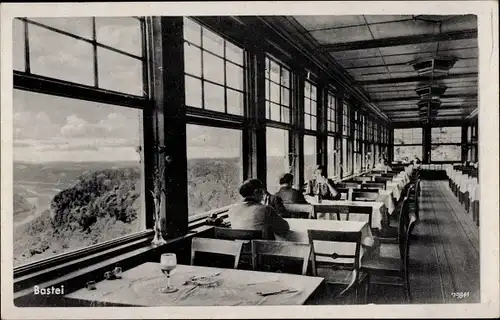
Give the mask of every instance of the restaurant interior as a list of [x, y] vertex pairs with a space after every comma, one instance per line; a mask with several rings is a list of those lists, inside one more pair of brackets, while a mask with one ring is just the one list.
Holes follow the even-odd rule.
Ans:
[[[21, 17], [14, 19], [14, 222], [14, 304], [19, 307], [334, 305], [480, 303], [480, 278], [479, 229], [482, 218], [479, 207], [478, 47], [476, 15], [373, 15], [305, 16], [193, 16], [39, 18]], [[234, 228], [235, 208], [244, 201], [240, 188], [244, 181], [258, 179], [269, 197], [281, 190], [280, 179], [287, 173], [293, 175], [292, 185], [307, 202], [281, 201], [284, 211], [269, 209], [287, 223], [286, 231], [269, 235], [264, 229]], [[338, 193], [332, 200], [307, 186], [320, 177]]]

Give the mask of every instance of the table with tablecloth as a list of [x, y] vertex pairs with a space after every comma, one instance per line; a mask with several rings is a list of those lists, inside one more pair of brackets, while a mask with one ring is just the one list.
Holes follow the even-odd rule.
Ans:
[[[361, 243], [360, 260], [367, 250], [374, 249], [375, 241], [370, 228], [366, 222], [354, 221], [325, 220], [303, 219], [284, 219], [289, 223], [290, 229], [286, 235], [275, 235], [276, 239], [282, 241], [309, 242], [308, 235], [308, 230], [321, 230], [343, 232], [361, 232]], [[334, 252], [340, 255], [353, 255], [355, 252], [355, 243], [345, 242], [335, 242], [315, 241], [314, 246], [315, 252], [330, 253]], [[334, 261], [337, 263], [348, 262], [350, 258], [338, 258]], [[317, 260], [333, 262], [333, 259], [326, 257], [317, 257]]]
[[[171, 282], [179, 290], [172, 293], [163, 293], [159, 290], [167, 285], [167, 278], [162, 272], [159, 263], [147, 262], [124, 272], [121, 279], [98, 281], [95, 290], [81, 289], [65, 296], [66, 299], [74, 299], [88, 301], [95, 305], [118, 304], [129, 306], [157, 307], [166, 306], [238, 306], [275, 305], [301, 305], [306, 303], [310, 297], [319, 290], [324, 290], [324, 279], [320, 277], [315, 277], [283, 273], [277, 273], [184, 265], [179, 265], [172, 271]], [[203, 279], [214, 280], [207, 286], [198, 285], [195, 279]], [[279, 294], [262, 294], [265, 292], [280, 292]], [[285, 289], [291, 292], [281, 292]]]
[[[356, 201], [342, 200], [323, 200], [319, 204], [313, 197], [306, 197], [307, 201], [314, 206], [314, 217], [321, 220], [332, 220], [336, 219], [336, 213], [341, 211], [341, 217], [345, 217], [346, 213], [342, 213], [343, 209], [348, 209], [348, 207], [370, 207], [372, 210], [372, 220], [371, 227], [375, 229], [382, 229], [382, 222], [386, 217], [386, 212], [387, 208], [383, 202]], [[365, 221], [367, 217], [363, 214], [349, 213], [349, 219], [355, 221]]]

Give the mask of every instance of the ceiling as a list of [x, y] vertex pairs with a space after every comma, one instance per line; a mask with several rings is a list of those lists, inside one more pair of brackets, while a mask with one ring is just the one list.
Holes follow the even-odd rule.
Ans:
[[[293, 38], [297, 39], [317, 57], [328, 60], [331, 65], [344, 71], [353, 79], [352, 83], [362, 89], [371, 103], [395, 123], [422, 121], [417, 104], [421, 99], [415, 90], [419, 86], [432, 84], [446, 86], [446, 91], [440, 97], [441, 104], [433, 115], [434, 120], [462, 120], [477, 108], [478, 68], [477, 19], [474, 15], [433, 16], [429, 15], [346, 15], [344, 16], [303, 16], [283, 17], [281, 29], [285, 29]], [[420, 76], [411, 63], [417, 60], [433, 59], [437, 57], [447, 57], [457, 59], [447, 74], [440, 74], [432, 72]]]

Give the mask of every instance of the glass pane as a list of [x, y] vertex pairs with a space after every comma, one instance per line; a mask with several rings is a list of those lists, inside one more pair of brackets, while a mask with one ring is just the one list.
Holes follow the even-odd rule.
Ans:
[[316, 137], [311, 135], [305, 135], [304, 138], [304, 177], [306, 181], [312, 179], [315, 168], [317, 164], [316, 161]]
[[270, 99], [271, 101], [276, 103], [280, 103], [280, 89], [279, 85], [276, 84], [272, 82], [270, 84], [270, 91], [271, 95]]
[[345, 177], [348, 175], [349, 168], [347, 146], [347, 139], [342, 139], [342, 163], [343, 171], [342, 176]]
[[422, 159], [422, 146], [394, 146], [394, 161], [402, 161], [406, 159], [404, 158], [408, 158], [405, 160], [411, 161], [416, 156], [420, 159]]
[[280, 66], [275, 62], [271, 60], [270, 63], [270, 69], [271, 67], [270, 74], [270, 79], [275, 82], [278, 83], [280, 83]]
[[14, 240], [14, 266], [31, 262], [113, 239], [145, 229], [143, 173], [140, 154], [136, 150], [143, 145], [142, 110], [80, 100], [58, 97], [21, 90], [13, 90], [13, 176], [14, 210], [13, 216]]
[[335, 163], [334, 159], [335, 149], [335, 142], [334, 137], [328, 136], [327, 141], [327, 158], [328, 170], [327, 168], [328, 173], [328, 177], [334, 177], [335, 175]]
[[138, 19], [127, 17], [96, 17], [96, 39], [98, 43], [101, 43], [137, 56], [142, 56], [142, 38], [140, 22]]
[[93, 86], [94, 82], [93, 49], [92, 45], [86, 42], [67, 36], [30, 24], [29, 25], [30, 61], [31, 73], [81, 84]]
[[311, 100], [307, 98], [304, 98], [304, 112], [308, 114], [311, 114]]
[[25, 71], [25, 37], [24, 22], [18, 19], [13, 19], [13, 36], [12, 40], [13, 48], [13, 69], [20, 71]]
[[270, 100], [270, 96], [269, 89], [270, 91], [269, 85], [270, 87], [270, 83], [267, 79], [266, 81], [265, 88], [265, 99], [269, 101]]
[[286, 69], [282, 67], [281, 70], [281, 84], [286, 87], [289, 88], [290, 86], [290, 72]]
[[224, 85], [224, 63], [223, 59], [211, 54], [207, 52], [203, 52], [203, 66], [204, 78]]
[[282, 107], [281, 110], [281, 121], [286, 123], [290, 123], [290, 109], [285, 107]]
[[241, 200], [241, 197], [238, 191], [242, 181], [242, 134], [241, 130], [219, 128], [188, 124], [186, 128], [187, 150], [188, 207], [188, 211], [190, 216], [226, 206]]
[[317, 101], [316, 90], [316, 86], [312, 85], [311, 86], [311, 99], [315, 101]]
[[198, 48], [186, 42], [185, 44], [184, 42], [184, 62], [185, 72], [194, 75], [201, 77], [201, 49]]
[[279, 188], [279, 176], [286, 172], [290, 172], [288, 160], [288, 148], [289, 144], [288, 131], [276, 128], [266, 127], [266, 153], [267, 177], [266, 175], [267, 183], [267, 188], [268, 192], [273, 193], [277, 192]]
[[461, 127], [441, 127], [439, 128], [432, 128], [431, 131], [431, 142], [434, 143], [461, 143]]
[[93, 39], [92, 22], [92, 17], [50, 17], [48, 18], [29, 18], [29, 20], [37, 22], [75, 35], [91, 40]]
[[281, 104], [285, 106], [290, 106], [290, 93], [289, 89], [282, 87], [281, 90]]
[[459, 145], [432, 145], [431, 148], [431, 161], [461, 161], [461, 146]]
[[267, 100], [266, 102], [266, 108], [265, 106], [266, 115], [266, 119], [270, 119], [270, 104]]
[[205, 28], [204, 27], [202, 32], [203, 36], [203, 48], [222, 57], [224, 56], [224, 42], [223, 38]]
[[99, 87], [105, 89], [141, 96], [143, 95], [143, 63], [141, 60], [134, 58], [106, 49], [98, 47], [97, 50], [98, 68], [99, 80]]
[[229, 62], [226, 62], [226, 80], [227, 86], [243, 91], [244, 89], [244, 83], [243, 85], [244, 77], [244, 69]]
[[201, 80], [189, 76], [185, 76], [185, 86], [186, 90], [185, 94], [186, 104], [188, 106], [200, 108], [202, 108], [202, 84]]
[[236, 91], [228, 89], [227, 90], [227, 107], [228, 111], [227, 112], [232, 114], [239, 115], [243, 115], [243, 109], [244, 103], [243, 99], [244, 97], [243, 93]]
[[316, 113], [317, 105], [315, 101], [311, 101], [311, 113], [312, 115], [316, 115]]
[[280, 121], [280, 106], [277, 104], [271, 103], [271, 120], [278, 121]]
[[304, 116], [304, 125], [305, 129], [311, 129], [311, 119], [310, 115], [306, 114]]
[[184, 24], [183, 28], [184, 32], [184, 39], [199, 46], [201, 46], [201, 26], [197, 23], [187, 18], [183, 18]]
[[316, 117], [311, 117], [311, 128], [312, 130], [316, 130], [317, 128], [317, 121]]
[[241, 66], [245, 65], [244, 64], [244, 53], [243, 49], [240, 48], [227, 41], [226, 42], [226, 58], [231, 61]]
[[206, 82], [204, 82], [205, 89], [204, 92], [204, 105], [205, 109], [210, 110], [222, 112], [226, 111], [225, 110], [224, 93], [224, 89], [222, 86], [216, 85]]
[[310, 83], [306, 81], [305, 83], [304, 92], [304, 97], [310, 98], [311, 97], [310, 93], [311, 95], [311, 87]]

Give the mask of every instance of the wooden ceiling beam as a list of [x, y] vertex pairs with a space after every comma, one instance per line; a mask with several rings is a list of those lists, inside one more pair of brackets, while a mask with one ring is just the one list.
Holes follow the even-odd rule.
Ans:
[[412, 36], [407, 36], [387, 38], [362, 41], [357, 41], [342, 43], [321, 45], [317, 50], [329, 52], [335, 52], [355, 50], [362, 50], [375, 48], [388, 47], [434, 42], [469, 39], [477, 38], [477, 29], [469, 29], [465, 30], [460, 30], [437, 34], [424, 34]]
[[[415, 100], [418, 101], [422, 99], [418, 96], [414, 96], [410, 97], [400, 97], [390, 98], [378, 100], [372, 100], [372, 102], [377, 103], [389, 102], [396, 101], [411, 101]], [[478, 97], [478, 93], [464, 93], [462, 94], [444, 95], [439, 98], [443, 101], [444, 99], [463, 98], [471, 98]]]
[[[375, 80], [361, 81], [357, 81], [357, 84], [362, 85], [388, 84], [393, 84], [411, 82], [418, 82], [425, 81], [426, 78], [421, 76], [410, 76], [412, 77], [394, 78]], [[436, 76], [433, 80], [448, 80], [468, 78], [478, 78], [478, 72], [470, 72], [472, 73], [455, 74], [451, 74], [440, 76]]]

